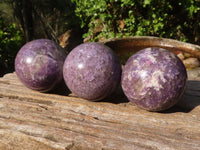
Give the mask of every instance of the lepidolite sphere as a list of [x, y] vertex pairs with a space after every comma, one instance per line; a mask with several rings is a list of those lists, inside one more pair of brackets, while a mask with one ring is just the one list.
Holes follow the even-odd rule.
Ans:
[[130, 101], [136, 105], [147, 110], [152, 111], [160, 111], [165, 110], [171, 107], [177, 103], [180, 99], [184, 92], [186, 84], [187, 77], [187, 73], [185, 67], [180, 59], [176, 55], [169, 51], [161, 48], [156, 47], [147, 48], [142, 50], [138, 52], [134, 55], [130, 57], [126, 63], [122, 73], [122, 88], [125, 94]]
[[119, 61], [117, 57], [110, 48], [102, 44], [94, 42], [85, 43], [80, 45], [76, 47], [70, 52], [65, 61], [63, 69], [63, 74], [65, 82], [68, 87], [73, 93], [79, 97], [89, 100], [94, 101], [103, 99], [114, 91], [120, 81], [121, 75], [121, 66]]
[[39, 40], [34, 40], [27, 43], [21, 48], [17, 55], [15, 59], [15, 70], [18, 77], [23, 84], [27, 87], [31, 89], [39, 91], [44, 92], [51, 90], [56, 84], [60, 82], [63, 78], [62, 73], [63, 75], [63, 66], [66, 56], [63, 50], [51, 40], [45, 39], [37, 39]]

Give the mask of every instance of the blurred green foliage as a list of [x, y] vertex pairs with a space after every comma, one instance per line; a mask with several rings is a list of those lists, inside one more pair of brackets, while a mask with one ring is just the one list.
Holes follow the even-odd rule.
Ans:
[[8, 72], [12, 72], [14, 69], [14, 61], [16, 54], [22, 45], [23, 43], [23, 37], [21, 32], [16, 27], [14, 23], [7, 23], [0, 15], [0, 76]]
[[187, 42], [195, 43], [200, 45], [200, 0], [139, 0], [72, 0], [76, 5], [76, 14], [81, 20], [81, 27], [89, 29], [83, 34], [84, 38], [89, 37], [90, 41], [96, 41], [109, 38], [131, 36], [155, 36], [160, 37], [171, 38]]
[[[123, 0], [58, 0], [54, 1], [46, 0], [43, 1], [35, 0], [24, 1], [20, 0], [2, 0], [0, 3], [1, 8], [0, 17], [0, 76], [8, 72], [12, 72], [14, 69], [14, 61], [16, 54], [26, 39], [25, 32], [30, 30], [32, 37], [29, 39], [42, 38], [49, 38], [58, 41], [59, 36], [71, 28], [78, 28], [81, 26], [82, 29], [80, 34], [84, 33], [82, 36], [90, 41], [97, 41], [110, 38], [132, 36], [155, 36], [175, 39], [200, 45], [200, 0]], [[30, 10], [23, 7], [22, 2], [26, 2], [32, 6]], [[32, 26], [29, 27], [27, 22], [24, 21], [28, 21]], [[11, 19], [9, 19], [9, 16], [16, 16]], [[4, 7], [4, 13], [1, 12]], [[25, 10], [30, 13], [24, 13]], [[29, 20], [25, 19], [23, 18], [28, 18]]]

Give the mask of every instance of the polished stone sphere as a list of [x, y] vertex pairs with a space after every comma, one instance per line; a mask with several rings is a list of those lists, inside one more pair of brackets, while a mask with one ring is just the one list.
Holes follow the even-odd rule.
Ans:
[[130, 57], [126, 63], [123, 70], [122, 75], [122, 80], [121, 82], [123, 91], [129, 100], [136, 105], [144, 109], [151, 111], [160, 111], [165, 110], [175, 105], [179, 101], [183, 94], [186, 86], [187, 74], [185, 67], [180, 59], [173, 53], [169, 51], [162, 48], [154, 47], [150, 47], [152, 48], [147, 48], [140, 51]]
[[100, 100], [111, 94], [116, 88], [120, 82], [121, 74], [121, 66], [119, 61], [117, 57], [110, 48], [102, 44], [94, 42], [85, 43], [80, 45], [76, 47], [70, 52], [65, 61], [63, 69], [63, 74], [65, 82], [68, 87], [73, 93], [79, 97], [89, 100], [94, 101]]
[[66, 56], [62, 48], [61, 48], [57, 45], [52, 40], [44, 39], [37, 39], [39, 40], [34, 40], [27, 43], [20, 49], [15, 59], [15, 70], [18, 77], [23, 84], [27, 87], [33, 90], [42, 91], [40, 92], [45, 92], [49, 91], [54, 88], [54, 86], [60, 82], [63, 78], [63, 66]]

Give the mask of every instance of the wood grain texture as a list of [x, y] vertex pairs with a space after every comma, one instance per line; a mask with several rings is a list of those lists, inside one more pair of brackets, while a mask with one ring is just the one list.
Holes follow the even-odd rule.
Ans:
[[76, 97], [72, 95], [61, 95], [49, 93], [40, 93], [28, 89], [21, 84], [17, 78], [15, 72], [0, 78], [0, 149], [5, 150], [72, 150], [148, 150], [200, 150], [200, 81], [188, 81], [187, 85], [187, 89], [181, 101], [174, 107], [166, 111], [158, 113], [156, 112], [149, 112], [138, 108], [128, 102], [121, 92], [120, 89], [111, 97], [99, 102], [90, 102]]

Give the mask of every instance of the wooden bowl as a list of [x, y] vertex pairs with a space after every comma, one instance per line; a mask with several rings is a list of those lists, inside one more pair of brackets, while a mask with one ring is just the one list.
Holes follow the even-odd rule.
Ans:
[[159, 47], [167, 49], [173, 52], [178, 51], [180, 51], [188, 53], [194, 57], [199, 58], [200, 60], [200, 46], [188, 43], [175, 40], [171, 39], [154, 37], [150, 36], [133, 36], [135, 37], [116, 38], [103, 41], [101, 42], [113, 49], [114, 51], [118, 56], [123, 64], [124, 64], [129, 57], [136, 52], [142, 49], [149, 47]]

